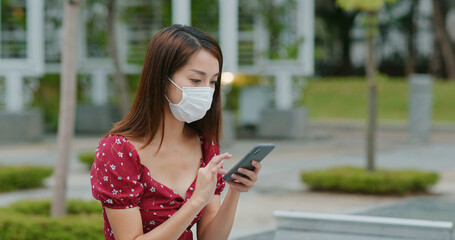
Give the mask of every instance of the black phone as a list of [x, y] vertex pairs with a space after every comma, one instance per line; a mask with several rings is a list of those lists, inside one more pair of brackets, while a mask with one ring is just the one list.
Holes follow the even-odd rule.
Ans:
[[246, 177], [246, 176], [238, 172], [239, 167], [240, 168], [244, 168], [249, 170], [253, 170], [255, 168], [251, 165], [251, 161], [255, 160], [259, 162], [263, 160], [275, 147], [275, 145], [271, 143], [264, 143], [256, 145], [253, 149], [252, 149], [236, 164], [231, 168], [223, 178], [226, 181], [231, 181], [235, 180], [231, 177], [232, 174], [236, 174], [242, 176], [242, 177]]

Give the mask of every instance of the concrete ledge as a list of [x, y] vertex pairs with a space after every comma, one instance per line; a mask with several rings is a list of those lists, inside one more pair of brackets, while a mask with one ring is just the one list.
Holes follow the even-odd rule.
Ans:
[[14, 142], [33, 141], [37, 141], [42, 139], [43, 135], [43, 121], [41, 112], [37, 109], [32, 109], [19, 112], [14, 112], [0, 111], [0, 142]]
[[87, 105], [78, 105], [77, 107], [75, 128], [77, 133], [93, 133], [97, 134], [106, 132], [112, 128], [114, 123], [120, 120], [120, 114], [118, 108], [114, 106], [109, 105], [105, 106]]
[[308, 130], [307, 128], [308, 122], [307, 109], [303, 107], [288, 110], [270, 109], [264, 110], [261, 115], [261, 119], [259, 125], [259, 129], [258, 133], [260, 137], [273, 138], [306, 138]]
[[295, 239], [304, 240], [309, 239], [332, 240], [400, 240], [404, 239], [427, 240], [451, 240], [453, 235], [454, 227], [452, 222], [434, 221], [407, 219], [377, 217], [336, 214], [312, 213], [293, 211], [275, 211], [274, 215], [277, 221], [277, 230], [275, 234], [275, 239]]

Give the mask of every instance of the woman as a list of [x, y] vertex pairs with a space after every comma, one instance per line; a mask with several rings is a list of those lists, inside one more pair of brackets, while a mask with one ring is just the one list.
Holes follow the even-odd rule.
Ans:
[[103, 205], [105, 239], [127, 240], [158, 239], [192, 239], [191, 227], [197, 223], [197, 239], [227, 239], [231, 230], [240, 193], [249, 191], [257, 180], [257, 175], [261, 167], [259, 162], [253, 161], [254, 170], [239, 169], [247, 178], [233, 174], [234, 181], [228, 182], [230, 186], [221, 205], [220, 195], [225, 185], [221, 176], [227, 172], [222, 169], [224, 160], [232, 157], [227, 153], [220, 154], [219, 146], [221, 119], [220, 86], [222, 66], [222, 53], [216, 41], [204, 32], [189, 26], [173, 25], [163, 29], [155, 35], [149, 45], [135, 101], [128, 115], [111, 129], [106, 137], [101, 140], [96, 152], [96, 158], [91, 170], [92, 193]]

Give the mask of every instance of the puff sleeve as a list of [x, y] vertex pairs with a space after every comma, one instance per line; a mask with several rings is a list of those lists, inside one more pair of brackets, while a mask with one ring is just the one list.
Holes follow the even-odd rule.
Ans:
[[101, 202], [104, 207], [119, 209], [136, 207], [141, 199], [144, 189], [141, 179], [142, 169], [137, 153], [131, 143], [125, 138], [121, 136], [111, 135], [101, 140], [97, 149], [94, 162], [91, 169], [91, 184], [93, 197]]
[[[214, 156], [218, 155], [220, 154], [220, 150], [218, 145], [213, 141], [209, 142], [210, 141], [205, 141], [204, 145], [205, 157], [206, 164], [208, 164]], [[224, 190], [225, 186], [225, 181], [223, 180], [223, 176], [220, 174], [218, 174], [217, 177], [217, 186], [215, 191], [215, 195], [220, 195], [223, 190]]]

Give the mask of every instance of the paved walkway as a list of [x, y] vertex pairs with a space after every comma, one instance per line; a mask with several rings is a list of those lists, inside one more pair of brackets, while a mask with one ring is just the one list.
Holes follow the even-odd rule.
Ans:
[[[345, 213], [352, 213], [391, 216], [387, 211], [395, 217], [425, 217], [427, 211], [450, 213], [443, 209], [450, 207], [455, 210], [455, 132], [453, 128], [439, 129], [432, 133], [430, 143], [423, 145], [410, 144], [405, 128], [381, 128], [377, 135], [377, 168], [413, 168], [436, 171], [441, 174], [441, 181], [432, 188], [430, 195], [400, 197], [392, 196], [371, 196], [350, 194], [311, 192], [299, 180], [299, 171], [315, 169], [347, 164], [361, 166], [365, 166], [364, 141], [365, 136], [362, 127], [351, 127], [321, 124], [313, 124], [309, 139], [296, 141], [284, 140], [270, 140], [258, 139], [238, 140], [234, 143], [222, 147], [222, 152], [228, 151], [234, 158], [225, 164], [226, 170], [244, 155], [251, 147], [260, 142], [274, 142], [277, 148], [265, 159], [258, 183], [252, 191], [242, 195], [232, 233], [231, 240], [250, 234], [274, 229], [273, 210], [298, 210], [318, 212]], [[54, 166], [56, 158], [56, 150], [55, 137], [51, 136], [38, 143], [0, 145], [0, 164], [14, 165], [27, 164]], [[78, 152], [92, 151], [96, 148], [99, 137], [78, 136], [74, 139], [67, 194], [68, 198], [91, 199], [89, 172], [76, 158]], [[0, 194], [0, 206], [5, 206], [13, 202], [23, 199], [51, 198], [52, 194], [53, 178], [46, 180], [46, 187], [39, 189]], [[448, 220], [455, 219], [436, 214], [433, 219]]]

